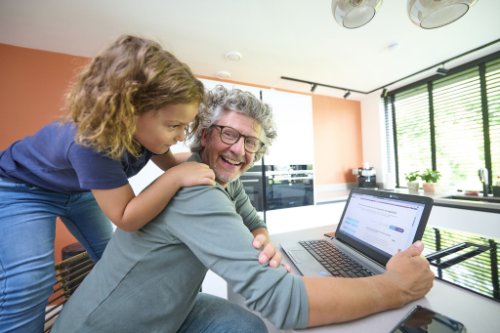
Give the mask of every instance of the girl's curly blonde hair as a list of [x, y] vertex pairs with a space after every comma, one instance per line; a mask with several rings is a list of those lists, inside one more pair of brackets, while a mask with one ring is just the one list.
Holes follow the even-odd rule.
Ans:
[[157, 42], [133, 36], [126, 35], [119, 38], [85, 67], [66, 96], [67, 121], [75, 123], [77, 130], [75, 141], [105, 154], [111, 158], [118, 159], [127, 151], [135, 156], [140, 154], [142, 147], [134, 138], [136, 127], [136, 117], [148, 111], [157, 110], [170, 104], [185, 103], [200, 103], [204, 96], [204, 85], [195, 78], [188, 66], [182, 63], [173, 55], [164, 49]]

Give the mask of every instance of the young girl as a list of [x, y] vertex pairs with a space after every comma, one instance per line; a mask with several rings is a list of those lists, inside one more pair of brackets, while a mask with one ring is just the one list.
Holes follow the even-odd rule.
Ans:
[[[15, 142], [0, 154], [0, 332], [43, 332], [45, 306], [55, 280], [54, 263], [55, 220], [58, 216], [87, 250], [93, 260], [99, 259], [112, 233], [112, 223], [125, 231], [138, 230], [162, 211], [179, 188], [185, 186], [214, 184], [214, 175], [207, 165], [193, 162], [179, 163], [170, 151], [171, 146], [184, 139], [204, 94], [203, 84], [193, 76], [189, 68], [155, 42], [132, 36], [122, 36], [93, 60], [81, 74], [67, 96], [68, 114], [65, 118], [47, 125], [34, 135]], [[138, 173], [150, 159], [166, 172], [136, 197], [127, 179]]]

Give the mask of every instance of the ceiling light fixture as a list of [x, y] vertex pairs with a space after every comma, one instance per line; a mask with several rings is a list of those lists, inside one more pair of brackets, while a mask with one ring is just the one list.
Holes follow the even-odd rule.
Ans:
[[366, 24], [371, 21], [382, 2], [382, 0], [332, 0], [331, 7], [332, 13], [336, 21], [343, 27], [351, 29], [358, 28]]
[[418, 26], [425, 29], [431, 29], [441, 27], [451, 23], [457, 20], [466, 14], [469, 9], [478, 1], [476, 0], [445, 0], [447, 1], [439, 0], [408, 0], [407, 7], [408, 14], [412, 22]]
[[215, 74], [218, 78], [226, 79], [231, 77], [231, 73], [227, 71], [223, 70], [220, 71]]
[[387, 89], [385, 88], [383, 88], [381, 95], [382, 98], [385, 98], [387, 95]]
[[448, 74], [449, 70], [444, 67], [444, 64], [436, 70], [436, 74], [441, 75], [439, 76], [444, 76]]
[[343, 96], [344, 100], [345, 99], [350, 96], [351, 92], [349, 90], [347, 91], [346, 92]]
[[[407, 0], [407, 12], [411, 21], [418, 26], [425, 29], [431, 29], [441, 27], [457, 20], [466, 14], [467, 12], [478, 0]], [[331, 11], [337, 23], [346, 28], [353, 29], [363, 26], [372, 20], [382, 3], [382, 0], [332, 0], [331, 5]]]
[[232, 61], [236, 62], [241, 60], [242, 56], [242, 54], [238, 51], [229, 51], [224, 55], [226, 60]]

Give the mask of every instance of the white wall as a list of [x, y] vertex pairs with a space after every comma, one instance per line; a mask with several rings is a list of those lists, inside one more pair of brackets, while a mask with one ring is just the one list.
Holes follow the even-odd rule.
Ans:
[[366, 96], [361, 102], [362, 141], [363, 157], [364, 162], [368, 162], [371, 166], [375, 168], [377, 177], [377, 183], [384, 183], [384, 188], [388, 187], [391, 188], [393, 185], [392, 175], [389, 174], [389, 167], [386, 162], [387, 150], [386, 152], [385, 135], [384, 112], [380, 97], [380, 93], [378, 91]]
[[312, 98], [308, 95], [296, 94], [273, 90], [263, 90], [263, 101], [272, 106], [274, 118], [277, 128], [278, 135], [275, 141], [271, 146], [269, 154], [265, 156], [265, 164], [271, 165], [308, 164], [313, 165], [314, 161]]

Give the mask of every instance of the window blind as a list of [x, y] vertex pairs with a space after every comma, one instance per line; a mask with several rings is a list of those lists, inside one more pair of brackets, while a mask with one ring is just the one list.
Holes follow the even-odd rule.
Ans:
[[431, 165], [430, 134], [429, 101], [428, 91], [426, 85], [422, 85], [413, 89], [399, 93], [394, 96], [394, 128], [397, 145], [398, 175], [398, 186], [406, 186], [405, 174], [413, 171], [425, 169]]
[[405, 175], [410, 172], [436, 168], [442, 174], [441, 183], [449, 186], [448, 190], [483, 190], [478, 175], [478, 169], [484, 167], [489, 169], [491, 183], [495, 184], [500, 173], [500, 52], [482, 61], [477, 61], [473, 64], [452, 70], [446, 76], [427, 80], [389, 93], [385, 99], [386, 131], [392, 131], [393, 135], [387, 137], [393, 145], [396, 180], [398, 187], [406, 187]]
[[491, 164], [493, 179], [493, 184], [500, 180], [500, 59], [487, 63], [485, 67], [486, 69], [485, 79], [486, 83], [486, 91], [488, 104], [490, 144], [491, 156]]
[[463, 189], [481, 189], [481, 184], [478, 177], [478, 169], [485, 166], [483, 125], [479, 71], [477, 67], [448, 76], [434, 82], [433, 87], [433, 98], [436, 152], [436, 166], [442, 175], [442, 181], [454, 188]]

